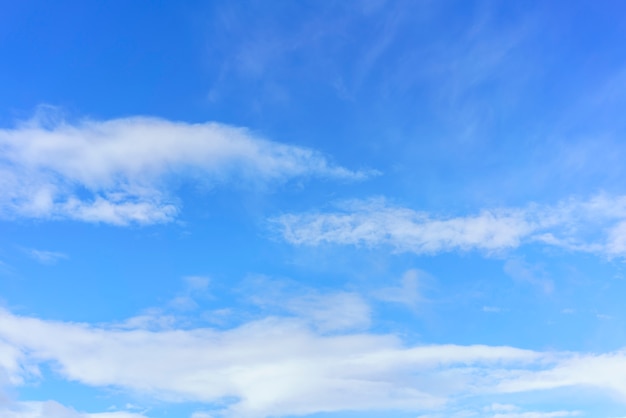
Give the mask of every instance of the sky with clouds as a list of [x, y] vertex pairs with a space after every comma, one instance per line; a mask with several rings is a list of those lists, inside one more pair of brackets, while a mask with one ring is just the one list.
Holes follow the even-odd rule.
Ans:
[[626, 140], [626, 48], [625, 4], [617, 1], [364, 0], [346, 1], [24, 1], [0, 3], [0, 416], [10, 418], [484, 418], [626, 417]]

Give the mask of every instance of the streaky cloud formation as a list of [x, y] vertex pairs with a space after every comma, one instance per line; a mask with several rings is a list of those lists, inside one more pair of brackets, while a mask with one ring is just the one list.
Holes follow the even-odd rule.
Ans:
[[474, 215], [458, 216], [445, 216], [390, 204], [384, 199], [357, 200], [342, 203], [337, 211], [294, 214], [284, 214], [269, 220], [271, 224], [287, 242], [297, 245], [317, 246], [325, 243], [373, 247], [383, 245], [392, 247], [395, 251], [422, 254], [432, 254], [457, 250], [463, 251], [480, 250], [488, 253], [517, 248], [523, 245], [535, 243], [563, 248], [569, 250], [603, 254], [609, 257], [626, 255], [626, 196], [612, 196], [601, 194], [587, 200], [570, 199], [551, 205], [531, 204], [525, 207], [485, 209]]
[[266, 140], [246, 129], [215, 123], [194, 124], [147, 117], [131, 117], [103, 121], [85, 120], [73, 124], [61, 121], [50, 124], [39, 117], [13, 128], [0, 130], [0, 190], [0, 215], [7, 217], [21, 217], [45, 219], [67, 219], [123, 225], [130, 223], [147, 224], [172, 221], [180, 209], [167, 192], [167, 179], [175, 175], [217, 184], [227, 182], [242, 183], [255, 186], [297, 177], [316, 177], [349, 180], [363, 179], [375, 172], [353, 171], [333, 164], [321, 153], [311, 149]]

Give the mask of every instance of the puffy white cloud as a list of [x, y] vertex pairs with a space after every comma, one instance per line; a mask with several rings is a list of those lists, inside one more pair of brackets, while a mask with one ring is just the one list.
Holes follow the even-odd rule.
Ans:
[[116, 224], [165, 222], [175, 218], [179, 206], [168, 196], [166, 184], [172, 175], [194, 177], [210, 184], [228, 181], [257, 185], [296, 177], [311, 176], [345, 179], [358, 179], [366, 177], [368, 173], [349, 170], [332, 164], [319, 152], [309, 149], [265, 140], [245, 129], [214, 123], [191, 124], [154, 118], [135, 117], [101, 121], [86, 120], [73, 124], [62, 122], [47, 124], [38, 118], [11, 129], [0, 129], [0, 215], [40, 218], [62, 218]]
[[299, 245], [319, 245], [325, 243], [371, 246], [388, 245], [397, 251], [429, 254], [457, 250], [467, 251], [475, 249], [492, 252], [515, 248], [527, 243], [540, 243], [570, 250], [603, 253], [610, 257], [626, 255], [626, 196], [615, 196], [600, 195], [588, 200], [571, 199], [552, 206], [529, 205], [521, 208], [499, 208], [481, 211], [474, 215], [447, 217], [388, 204], [384, 199], [346, 202], [333, 212], [316, 212], [297, 214], [284, 214], [269, 221], [289, 243]]

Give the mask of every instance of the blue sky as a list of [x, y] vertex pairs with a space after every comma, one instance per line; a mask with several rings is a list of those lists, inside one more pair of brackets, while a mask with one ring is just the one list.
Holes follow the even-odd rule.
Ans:
[[626, 105], [626, 5], [617, 1], [362, 1], [0, 2], [0, 392], [0, 416], [10, 418], [258, 418], [270, 417], [527, 418], [582, 417], [617, 418], [626, 416], [626, 265], [626, 148], [623, 110]]

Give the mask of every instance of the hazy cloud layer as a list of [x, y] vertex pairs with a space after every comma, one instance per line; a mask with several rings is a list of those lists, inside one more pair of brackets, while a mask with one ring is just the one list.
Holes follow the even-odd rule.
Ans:
[[456, 250], [467, 251], [476, 249], [491, 252], [515, 248], [525, 244], [538, 243], [578, 251], [602, 253], [610, 257], [626, 255], [626, 197], [601, 195], [588, 200], [570, 199], [552, 206], [544, 205], [531, 205], [520, 208], [507, 208], [485, 209], [476, 214], [461, 216], [445, 216], [393, 205], [382, 199], [352, 201], [344, 204], [336, 211], [287, 214], [272, 219], [271, 223], [288, 242], [298, 245], [318, 245], [326, 243], [369, 246], [387, 245], [401, 252], [411, 252], [419, 254], [431, 254]]
[[360, 179], [368, 176], [366, 172], [352, 171], [333, 164], [318, 151], [265, 140], [245, 129], [214, 123], [191, 124], [155, 118], [135, 117], [101, 121], [87, 120], [72, 124], [63, 122], [45, 123], [40, 117], [11, 129], [0, 129], [0, 215], [6, 217], [23, 217], [47, 219], [68, 219], [115, 224], [168, 222], [175, 217], [180, 209], [165, 187], [169, 177], [175, 174], [179, 178], [192, 178], [213, 184], [228, 181], [257, 186], [272, 181], [284, 181], [291, 178], [312, 176], [339, 179]]

